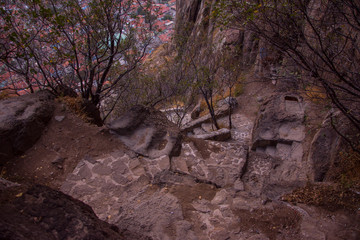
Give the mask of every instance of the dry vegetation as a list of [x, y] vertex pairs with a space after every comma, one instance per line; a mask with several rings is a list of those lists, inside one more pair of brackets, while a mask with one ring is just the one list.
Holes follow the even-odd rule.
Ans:
[[323, 184], [310, 184], [310, 183], [306, 186], [295, 190], [290, 194], [288, 194], [282, 197], [282, 200], [293, 203], [302, 203], [322, 207], [328, 210], [333, 211], [340, 209], [352, 210], [356, 210], [360, 208], [360, 199], [358, 194], [354, 191], [348, 188], [346, 188], [340, 185], [335, 185], [331, 184], [327, 185]]

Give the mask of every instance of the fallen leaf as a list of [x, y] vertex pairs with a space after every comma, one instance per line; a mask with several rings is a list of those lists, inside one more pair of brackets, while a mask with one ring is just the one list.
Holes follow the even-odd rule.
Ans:
[[16, 195], [16, 197], [20, 197], [24, 194], [22, 193], [20, 193]]

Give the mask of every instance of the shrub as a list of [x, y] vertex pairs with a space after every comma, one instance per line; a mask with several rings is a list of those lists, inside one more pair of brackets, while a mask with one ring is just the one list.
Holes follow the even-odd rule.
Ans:
[[233, 93], [234, 97], [237, 97], [243, 94], [244, 92], [244, 87], [242, 83], [236, 83], [234, 87]]

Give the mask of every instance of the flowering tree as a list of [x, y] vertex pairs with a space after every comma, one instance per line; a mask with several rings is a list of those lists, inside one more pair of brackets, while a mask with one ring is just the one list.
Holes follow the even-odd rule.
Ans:
[[[104, 97], [109, 95], [115, 86], [121, 83], [122, 79], [129, 73], [134, 70], [144, 57], [153, 37], [157, 33], [154, 24], [156, 11], [153, 7], [150, 0], [5, 0], [0, 3], [0, 21], [1, 25], [0, 42], [1, 49], [0, 56], [0, 65], [2, 69], [0, 77], [0, 86], [17, 90], [21, 88], [32, 93], [35, 89], [49, 89], [55, 94], [60, 94], [59, 89], [70, 88], [81, 94], [82, 98], [90, 100], [97, 106]], [[137, 12], [139, 8], [143, 9], [144, 15], [138, 17]]]

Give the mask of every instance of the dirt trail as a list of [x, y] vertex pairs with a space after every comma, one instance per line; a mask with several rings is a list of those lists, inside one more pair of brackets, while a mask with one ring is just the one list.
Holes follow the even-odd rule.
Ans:
[[[105, 129], [86, 123], [61, 103], [57, 103], [54, 115], [48, 125], [43, 134], [36, 144], [24, 154], [8, 162], [1, 170], [1, 176], [10, 180], [21, 183], [37, 183], [49, 186], [58, 190], [68, 174], [71, 173], [80, 160], [88, 156], [96, 157], [116, 150], [125, 149], [122, 143], [119, 141]], [[60, 118], [64, 117], [62, 121], [55, 120]]]

